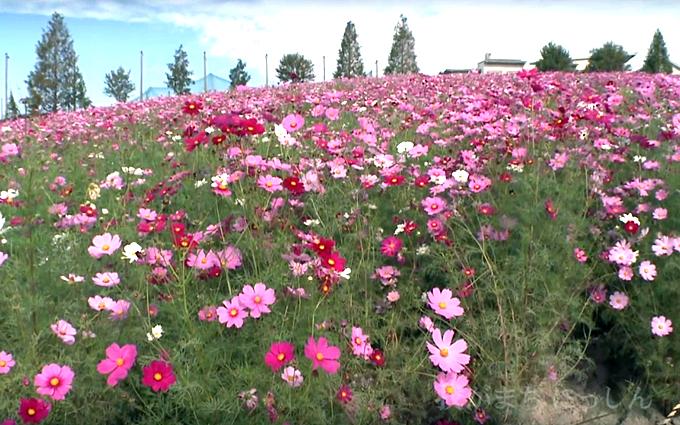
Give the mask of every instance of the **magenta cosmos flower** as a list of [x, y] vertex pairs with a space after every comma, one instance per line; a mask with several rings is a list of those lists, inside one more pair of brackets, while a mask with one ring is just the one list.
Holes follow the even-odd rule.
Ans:
[[240, 295], [238, 296], [240, 304], [250, 310], [250, 316], [254, 318], [259, 318], [262, 314], [271, 312], [268, 306], [273, 304], [276, 300], [274, 288], [267, 288], [265, 284], [260, 282], [255, 284], [254, 286], [249, 285], [245, 285]]
[[272, 193], [283, 190], [283, 184], [282, 186], [283, 181], [281, 178], [277, 177], [267, 174], [258, 178], [257, 183], [258, 187], [262, 188], [268, 192]]
[[274, 342], [271, 346], [269, 352], [266, 353], [264, 361], [267, 366], [271, 368], [274, 373], [286, 364], [293, 360], [295, 356], [294, 353], [295, 348], [293, 344], [289, 342], [283, 341], [281, 342]]
[[311, 335], [304, 349], [305, 356], [313, 361], [313, 371], [320, 367], [329, 374], [335, 374], [340, 367], [340, 362], [337, 360], [340, 358], [341, 352], [339, 348], [335, 346], [329, 346], [326, 337], [320, 337], [318, 343]]
[[69, 366], [63, 366], [56, 364], [44, 365], [41, 372], [34, 377], [34, 382], [38, 394], [48, 396], [55, 400], [64, 400], [67, 393], [70, 391], [75, 374]]
[[652, 318], [651, 325], [651, 330], [653, 334], [662, 337], [666, 336], [673, 332], [672, 321], [664, 316], [657, 316]]
[[239, 297], [235, 296], [229, 301], [223, 301], [223, 305], [217, 308], [218, 321], [222, 324], [226, 324], [227, 328], [232, 327], [240, 328], [243, 326], [245, 318], [247, 318], [248, 314], [241, 305], [239, 301]]
[[97, 370], [100, 374], [107, 375], [108, 373], [107, 384], [110, 386], [116, 386], [118, 382], [126, 378], [130, 369], [131, 369], [135, 362], [137, 354], [136, 345], [128, 344], [121, 347], [117, 344], [113, 342], [106, 350], [106, 354], [107, 358], [99, 362], [97, 366]]
[[439, 197], [426, 197], [421, 203], [427, 214], [431, 216], [439, 214], [443, 212], [446, 208], [446, 201]]
[[176, 378], [171, 364], [163, 361], [155, 360], [143, 368], [143, 373], [142, 384], [150, 388], [155, 392], [167, 392], [171, 386], [176, 383]]
[[426, 294], [429, 302], [429, 306], [438, 314], [447, 319], [451, 319], [453, 317], [462, 316], [464, 313], [464, 309], [460, 305], [460, 300], [454, 296], [450, 289], [446, 289], [441, 290], [438, 288], [434, 288]]
[[447, 406], [464, 407], [470, 399], [472, 392], [468, 385], [469, 381], [466, 376], [453, 373], [439, 373], [434, 383], [434, 388], [439, 397], [443, 399]]
[[121, 244], [121, 238], [117, 235], [112, 236], [110, 233], [106, 233], [102, 235], [95, 236], [92, 241], [92, 245], [88, 249], [88, 253], [94, 258], [98, 259], [105, 255], [111, 255], [120, 248]]
[[63, 320], [59, 320], [59, 321], [51, 325], [51, 329], [55, 335], [56, 335], [67, 345], [73, 345], [75, 342], [75, 336], [77, 332], [75, 328], [68, 322]]
[[434, 365], [441, 368], [445, 372], [452, 372], [456, 373], [461, 372], [470, 360], [470, 356], [464, 353], [467, 349], [467, 344], [465, 340], [459, 339], [452, 343], [454, 331], [450, 330], [445, 331], [443, 337], [440, 329], [436, 328], [432, 334], [434, 345], [426, 342], [428, 350], [431, 354], [429, 358]]
[[41, 422], [48, 417], [52, 407], [50, 403], [44, 400], [34, 398], [26, 399], [22, 398], [20, 401], [20, 405], [18, 413], [24, 423], [29, 423], [36, 424]]
[[398, 238], [394, 236], [389, 236], [382, 241], [381, 246], [381, 253], [386, 256], [390, 257], [394, 257], [398, 254], [402, 247], [402, 241]]
[[294, 132], [300, 129], [304, 126], [305, 120], [301, 115], [297, 114], [288, 114], [283, 120], [281, 124], [288, 133]]
[[4, 374], [8, 374], [15, 365], [16, 364], [11, 353], [7, 353], [4, 351], [0, 351], [0, 375]]

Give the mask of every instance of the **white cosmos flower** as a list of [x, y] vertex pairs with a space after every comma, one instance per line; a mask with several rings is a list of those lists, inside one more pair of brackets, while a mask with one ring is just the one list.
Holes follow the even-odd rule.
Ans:
[[123, 250], [122, 259], [129, 261], [131, 264], [138, 260], [138, 254], [142, 252], [142, 248], [136, 241], [124, 246]]
[[453, 179], [457, 182], [460, 183], [465, 183], [467, 182], [469, 177], [469, 173], [465, 170], [456, 170], [452, 175]]
[[414, 146], [415, 145], [411, 142], [410, 141], [406, 141], [399, 143], [397, 146], [397, 152], [401, 154], [405, 153], [411, 150]]
[[350, 279], [351, 269], [352, 268], [345, 268], [343, 271], [338, 273], [339, 275], [340, 276], [345, 279], [348, 280]]
[[156, 326], [152, 327], [151, 332], [146, 334], [148, 341], [151, 341], [156, 340], [161, 338], [163, 334], [163, 329], [161, 325], [154, 325]]

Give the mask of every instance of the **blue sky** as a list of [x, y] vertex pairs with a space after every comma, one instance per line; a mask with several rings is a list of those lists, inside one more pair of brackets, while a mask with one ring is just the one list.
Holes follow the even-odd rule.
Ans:
[[[25, 95], [25, 81], [35, 62], [35, 46], [53, 11], [62, 12], [72, 36], [89, 97], [98, 105], [111, 104], [112, 100], [104, 95], [104, 74], [120, 65], [129, 70], [139, 93], [139, 51], [144, 49], [144, 86], [163, 86], [168, 64], [179, 44], [184, 44], [195, 78], [202, 77], [202, 51], [207, 51], [209, 72], [226, 78], [238, 58], [243, 58], [252, 77], [251, 85], [264, 85], [264, 55], [268, 52], [270, 83], [275, 82], [274, 70], [282, 54], [300, 52], [314, 62], [317, 81], [322, 79], [322, 57], [326, 56], [326, 77], [332, 74], [345, 23], [350, 19], [355, 23], [366, 70], [374, 70], [377, 59], [381, 75], [387, 60], [394, 27], [401, 13], [405, 14], [415, 37], [418, 63], [423, 73], [435, 74], [447, 68], [474, 68], [487, 52], [498, 58], [537, 60], [541, 46], [551, 41], [564, 45], [574, 57], [587, 57], [590, 50], [611, 40], [638, 55], [630, 62], [634, 69], [641, 66], [655, 30], [661, 28], [672, 60], [680, 64], [680, 6], [677, 1], [535, 0], [481, 0], [414, 2], [401, 1], [341, 2], [250, 1], [128, 0], [0, 0], [0, 53], [10, 54], [9, 86], [17, 99]], [[4, 81], [3, 66], [0, 73]]]

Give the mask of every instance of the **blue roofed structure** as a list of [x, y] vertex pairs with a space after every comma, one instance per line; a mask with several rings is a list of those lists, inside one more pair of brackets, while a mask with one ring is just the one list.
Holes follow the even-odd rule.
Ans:
[[[227, 80], [210, 73], [206, 77], [194, 81], [190, 87], [190, 91], [192, 94], [203, 93], [206, 86], [207, 86], [207, 91], [227, 91], [230, 87], [230, 82]], [[144, 92], [144, 99], [146, 99], [163, 96], [173, 96], [174, 94], [170, 88], [166, 87], [149, 87]], [[208, 83], [204, 87], [204, 79]], [[135, 99], [139, 101], [139, 98]]]

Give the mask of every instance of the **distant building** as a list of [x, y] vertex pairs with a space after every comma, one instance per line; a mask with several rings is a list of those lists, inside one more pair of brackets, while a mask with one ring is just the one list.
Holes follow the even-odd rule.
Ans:
[[680, 66], [672, 62], [671, 61], [672, 70], [671, 74], [674, 75], [680, 75]]
[[[190, 93], [194, 94], [203, 93], [207, 85], [207, 91], [225, 91], [230, 89], [230, 82], [227, 80], [210, 73], [206, 76], [205, 80], [208, 84], [204, 85], [204, 79], [202, 78], [194, 81], [194, 82], [190, 87]], [[144, 99], [163, 96], [173, 96], [174, 94], [171, 88], [165, 87], [149, 87], [144, 92]], [[139, 98], [135, 99], [139, 101]]]
[[466, 74], [474, 70], [470, 69], [447, 69], [441, 72], [440, 71], [440, 75], [453, 74]]
[[499, 59], [491, 58], [491, 54], [487, 52], [483, 61], [479, 62], [476, 69], [481, 73], [506, 73], [517, 72], [523, 69], [526, 61], [511, 59]]
[[[574, 69], [575, 72], [584, 72], [590, 61], [590, 57], [581, 57], [583, 58], [578, 58], [572, 59], [572, 63], [577, 66]], [[636, 54], [629, 54], [627, 59], [626, 59], [625, 63], [628, 63], [632, 58], [636, 56]], [[531, 65], [535, 66], [537, 62], [532, 62]]]

